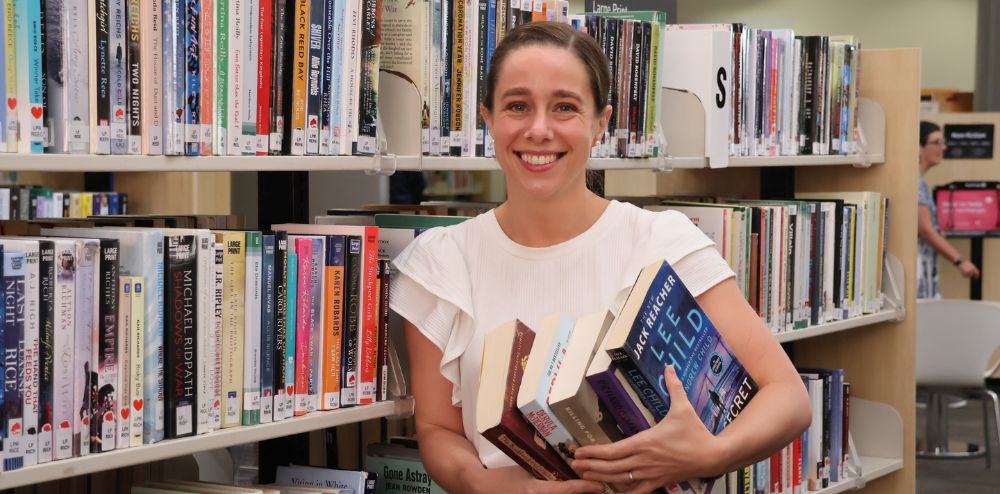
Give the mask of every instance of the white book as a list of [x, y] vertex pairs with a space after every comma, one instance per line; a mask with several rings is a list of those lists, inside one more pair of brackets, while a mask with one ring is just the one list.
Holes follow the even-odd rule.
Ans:
[[[463, 96], [461, 150], [462, 156], [469, 157], [475, 157], [477, 128], [476, 116], [478, 112], [477, 98], [478, 38], [480, 34], [478, 23], [478, 8], [479, 2], [488, 0], [465, 0], [465, 22], [463, 70]], [[483, 34], [485, 34], [485, 26], [483, 26]]]
[[97, 334], [99, 280], [97, 274], [99, 263], [98, 259], [100, 251], [99, 241], [94, 239], [76, 239], [75, 264], [76, 268], [75, 291], [75, 309], [74, 332], [76, 354], [75, 361], [75, 370], [74, 409], [83, 413], [74, 416], [74, 455], [79, 456], [90, 455], [91, 423], [91, 411], [93, 407], [88, 384], [97, 377], [96, 367], [97, 361], [95, 353], [94, 340]]
[[131, 378], [131, 400], [128, 404], [130, 411], [130, 447], [137, 447], [142, 446], [144, 439], [144, 416], [143, 404], [145, 393], [145, 377], [144, 373], [145, 363], [145, 340], [148, 303], [145, 295], [146, 285], [144, 276], [132, 276], [132, 292], [130, 326], [129, 331], [131, 335], [131, 363], [129, 371]]
[[73, 425], [79, 408], [75, 408], [75, 342], [74, 323], [75, 319], [76, 249], [76, 241], [69, 239], [51, 239], [54, 243], [56, 270], [55, 283], [54, 344], [53, 353], [55, 363], [53, 377], [53, 442], [52, 459], [57, 460], [73, 457]]
[[114, 238], [120, 241], [120, 271], [127, 276], [141, 276], [146, 280], [143, 293], [144, 305], [143, 361], [144, 371], [143, 396], [133, 398], [136, 411], [141, 411], [143, 416], [143, 439], [145, 443], [154, 443], [163, 439], [164, 425], [163, 366], [164, 262], [164, 239], [162, 230], [147, 228], [114, 228], [63, 228], [43, 229], [41, 234], [56, 236], [88, 236], [94, 238]]
[[24, 316], [24, 363], [23, 380], [20, 384], [23, 389], [23, 403], [21, 449], [24, 467], [38, 464], [39, 392], [39, 357], [39, 317], [40, 275], [39, 268], [40, 256], [39, 243], [35, 240], [0, 239], [0, 243], [6, 251], [21, 252], [25, 253]]
[[261, 234], [255, 234], [256, 242], [250, 242], [251, 235], [247, 235], [246, 252], [244, 304], [245, 309], [244, 326], [243, 407], [243, 425], [253, 425], [259, 422], [260, 400], [260, 386], [261, 300], [262, 277]]
[[186, 86], [186, 66], [182, 55], [184, 51], [183, 41], [184, 11], [183, 0], [162, 0], [163, 30], [162, 84], [164, 121], [163, 127], [164, 139], [164, 155], [185, 155], [184, 128], [184, 105], [183, 90]]
[[347, 10], [345, 20], [344, 66], [342, 74], [346, 78], [342, 95], [342, 127], [341, 150], [340, 154], [347, 155], [353, 154], [353, 150], [358, 138], [358, 114], [361, 60], [360, 46], [361, 30], [361, 6], [358, 0], [346, 0]]
[[16, 44], [16, 32], [14, 10], [15, 4], [10, 1], [3, 1], [4, 40], [5, 48], [3, 55], [4, 59], [4, 73], [0, 74], [5, 80], [5, 95], [6, 127], [0, 131], [4, 133], [5, 152], [12, 153], [17, 153], [18, 112], [17, 101], [16, 61], [16, 49], [12, 49]]
[[245, 34], [244, 29], [245, 23], [244, 16], [249, 14], [245, 11], [250, 0], [229, 0], [228, 72], [228, 113], [227, 120], [228, 149], [229, 155], [241, 155], [243, 150], [242, 123], [244, 119], [244, 86], [246, 73], [243, 68], [245, 57]]
[[309, 486], [326, 488], [335, 487], [333, 488], [351, 489], [355, 493], [362, 493], [375, 491], [375, 473], [360, 471], [340, 470], [303, 466], [278, 466], [276, 474], [276, 483], [281, 484], [299, 486]]
[[7, 220], [11, 219], [10, 214], [11, 188], [0, 188], [0, 220]]
[[243, 88], [241, 92], [243, 109], [242, 128], [242, 155], [256, 155], [257, 90], [258, 68], [259, 8], [259, 0], [244, 0], [243, 9], [243, 32], [244, 45], [243, 54]]
[[141, 85], [142, 99], [143, 151], [150, 155], [163, 155], [163, 120], [164, 116], [162, 103], [163, 85], [163, 37], [162, 17], [163, 13], [163, 0], [142, 0], [140, 4], [140, 21], [143, 32], [140, 36], [142, 81]]
[[128, 276], [120, 276], [119, 281], [118, 322], [119, 326], [118, 339], [118, 350], [117, 354], [119, 370], [116, 388], [118, 392], [118, 405], [115, 411], [116, 421], [115, 442], [118, 449], [131, 447], [131, 381], [132, 329], [132, 295], [133, 278]]

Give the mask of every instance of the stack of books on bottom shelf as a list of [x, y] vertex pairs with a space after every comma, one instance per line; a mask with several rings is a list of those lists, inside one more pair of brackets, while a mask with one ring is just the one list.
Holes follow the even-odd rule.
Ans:
[[0, 343], [5, 381], [0, 398], [0, 442], [3, 471], [230, 428], [284, 420], [314, 412], [374, 403], [402, 395], [390, 392], [388, 324], [388, 259], [379, 259], [379, 228], [374, 226], [277, 225], [272, 232], [191, 228], [93, 227], [89, 219], [76, 227], [18, 223], [35, 236], [0, 237], [0, 273], [4, 296]]
[[185, 494], [189, 493], [200, 494], [375, 494], [376, 475], [361, 471], [336, 470], [321, 468], [292, 466], [278, 468], [276, 483], [261, 485], [232, 485], [195, 481], [171, 480], [148, 482], [141, 485], [131, 487], [131, 494]]
[[[546, 317], [534, 331], [518, 320], [500, 326], [486, 336], [485, 347], [492, 351], [484, 353], [477, 408], [477, 430], [519, 464], [541, 479], [563, 480], [577, 477], [569, 466], [579, 445], [611, 443], [647, 429], [666, 417], [670, 407], [670, 396], [661, 384], [665, 365], [673, 365], [691, 404], [711, 434], [719, 434], [755, 396], [758, 387], [666, 261], [643, 268], [619, 316], [599, 312], [575, 319], [561, 313]], [[765, 492], [783, 493], [785, 488], [817, 490], [846, 476], [848, 460], [848, 413], [849, 385], [844, 382], [842, 369], [802, 369], [802, 378], [812, 400], [813, 422], [803, 436], [768, 459], [729, 476], [722, 482], [695, 479], [666, 486], [668, 492], [708, 492], [728, 486], [736, 488], [763, 487]], [[628, 490], [628, 486], [608, 485], [614, 491]]]

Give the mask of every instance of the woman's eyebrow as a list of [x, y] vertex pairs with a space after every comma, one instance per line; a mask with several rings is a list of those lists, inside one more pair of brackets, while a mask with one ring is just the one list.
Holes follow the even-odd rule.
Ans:
[[501, 97], [516, 96], [528, 95], [530, 92], [526, 87], [518, 86], [507, 90], [502, 93]]
[[558, 89], [553, 92], [554, 96], [561, 98], [569, 98], [574, 99], [582, 103], [582, 97], [576, 93], [571, 91], [560, 89]]

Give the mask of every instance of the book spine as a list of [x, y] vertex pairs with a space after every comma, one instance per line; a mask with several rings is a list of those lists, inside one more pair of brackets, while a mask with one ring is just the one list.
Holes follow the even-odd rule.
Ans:
[[142, 154], [159, 155], [164, 154], [163, 62], [163, 0], [147, 0], [140, 3], [142, 31], [147, 35], [139, 35], [141, 50], [140, 76], [143, 136]]
[[55, 419], [55, 391], [57, 369], [55, 367], [57, 349], [55, 335], [55, 250], [53, 242], [43, 240], [40, 244], [39, 261], [39, 308], [38, 312], [39, 342], [39, 385], [37, 449], [37, 464], [46, 463], [54, 459], [54, 441], [53, 430], [56, 425]]
[[53, 404], [53, 460], [65, 459], [73, 456], [73, 430], [75, 426], [75, 417], [74, 410], [80, 410], [77, 406], [75, 394], [77, 387], [75, 380], [75, 279], [77, 275], [75, 264], [76, 253], [71, 241], [61, 242], [56, 253], [57, 275], [55, 279], [54, 347]]
[[195, 298], [197, 290], [197, 248], [195, 237], [188, 235], [166, 237], [165, 261], [167, 274], [165, 288], [168, 304], [165, 316], [169, 337], [165, 339], [166, 379], [169, 386], [166, 398], [165, 421], [165, 438], [185, 437], [196, 434], [197, 388], [197, 303]]
[[66, 126], [66, 107], [64, 78], [59, 75], [67, 69], [62, 34], [67, 30], [64, 6], [62, 2], [57, 4], [50, 0], [43, 0], [42, 13], [42, 45], [44, 52], [42, 56], [45, 88], [44, 113], [44, 124], [47, 134], [45, 145], [45, 153], [67, 153]]
[[140, 0], [128, 0], [127, 15], [128, 19], [127, 28], [128, 51], [127, 58], [127, 84], [129, 125], [128, 132], [128, 154], [143, 154], [143, 111], [141, 62], [143, 54], [141, 35], [142, 24], [141, 15], [142, 9]]
[[99, 292], [97, 276], [99, 248], [98, 244], [78, 240], [77, 265], [75, 317], [76, 358], [75, 362], [77, 387], [76, 410], [83, 412], [78, 418], [79, 427], [74, 429], [74, 455], [81, 456], [89, 454], [91, 440], [90, 425], [93, 420], [94, 403], [91, 394], [91, 388], [96, 386], [97, 373], [95, 368], [96, 364], [94, 341], [98, 329], [96, 324], [98, 297]]
[[43, 79], [41, 8], [40, 0], [17, 0], [16, 4], [20, 14], [16, 23], [17, 31], [17, 56], [18, 100], [28, 104], [26, 111], [18, 113], [20, 121], [19, 127], [20, 139], [18, 151], [22, 153], [43, 153], [46, 139], [44, 126]]
[[209, 346], [210, 352], [211, 367], [210, 381], [209, 430], [214, 431], [222, 428], [222, 376], [223, 372], [222, 359], [222, 339], [225, 327], [224, 308], [224, 302], [225, 286], [224, 282], [225, 264], [225, 253], [224, 244], [220, 242], [211, 242], [211, 265], [212, 263], [210, 288], [211, 298], [211, 342]]
[[[551, 385], [566, 355], [566, 349], [573, 330], [573, 324], [571, 319], [566, 317], [559, 321], [559, 327], [546, 355], [544, 366], [536, 390], [536, 395], [519, 407], [520, 411], [542, 437], [562, 456], [564, 460], [571, 461], [572, 457], [571, 451], [580, 446], [554, 413], [548, 405], [548, 396]], [[519, 392], [519, 402], [521, 397]]]
[[200, 62], [201, 78], [200, 83], [201, 97], [199, 106], [200, 128], [200, 155], [212, 155], [216, 154], [215, 146], [216, 138], [214, 134], [215, 126], [214, 120], [215, 114], [215, 78], [214, 41], [217, 34], [215, 27], [215, 0], [201, 0], [199, 33], [200, 41]]
[[268, 154], [270, 149], [272, 90], [272, 84], [273, 32], [273, 0], [259, 0], [258, 19], [259, 33], [258, 37], [259, 45], [257, 56], [257, 81], [256, 146], [255, 150], [257, 155], [263, 156]]
[[141, 276], [134, 276], [132, 284], [132, 303], [131, 324], [129, 330], [131, 334], [131, 365], [129, 371], [131, 375], [131, 400], [128, 404], [131, 418], [129, 447], [140, 447], [143, 443], [144, 427], [143, 423], [144, 381], [144, 363], [143, 354], [145, 346], [146, 317], [145, 278]]
[[332, 102], [331, 80], [333, 76], [332, 71], [334, 56], [335, 37], [334, 30], [336, 23], [336, 0], [324, 0], [324, 8], [322, 62], [320, 73], [320, 95], [321, 101], [320, 105], [319, 132], [319, 155], [331, 155], [332, 125], [332, 116], [331, 112]]
[[228, 7], [228, 50], [227, 59], [228, 63], [227, 80], [227, 133], [228, 141], [227, 146], [229, 155], [241, 155], [243, 147], [242, 124], [244, 110], [242, 99], [244, 79], [244, 73], [243, 66], [245, 45], [244, 20], [245, 10], [248, 0], [229, 0]]
[[269, 153], [274, 155], [281, 154], [283, 147], [286, 104], [285, 106], [286, 93], [285, 89], [286, 79], [286, 70], [288, 43], [288, 25], [287, 0], [273, 0], [273, 33], [271, 98], [271, 114]]
[[307, 414], [309, 402], [309, 347], [311, 343], [311, 319], [310, 314], [312, 295], [312, 240], [299, 238], [296, 242], [296, 250], [298, 266], [296, 333], [295, 370], [295, 399], [294, 416]]
[[[488, 69], [488, 64], [492, 46], [492, 42], [495, 36], [495, 11], [498, 0], [480, 0], [478, 4], [479, 25], [483, 32], [478, 38], [476, 73], [477, 78], [476, 93], [476, 109], [482, 104], [485, 96], [486, 73]], [[475, 137], [475, 156], [485, 156], [485, 123], [480, 112], [475, 111], [476, 120]]]
[[118, 376], [117, 387], [119, 394], [117, 398], [118, 406], [114, 412], [116, 421], [115, 440], [116, 447], [120, 449], [129, 448], [131, 440], [131, 411], [130, 407], [131, 399], [131, 365], [132, 335], [131, 331], [132, 299], [131, 294], [132, 290], [133, 278], [129, 276], [120, 276], [118, 291], [118, 323], [119, 327], [118, 352]]
[[361, 63], [360, 42], [361, 20], [361, 6], [359, 2], [352, 2], [347, 2], [348, 14], [345, 20], [345, 44], [346, 54], [344, 58], [346, 69], [347, 85], [343, 87], [342, 98], [342, 105], [346, 110], [343, 116], [342, 124], [344, 129], [341, 154], [353, 154], [356, 150], [358, 131], [357, 125], [358, 119]]
[[291, 155], [304, 155], [306, 151], [306, 132], [308, 76], [310, 9], [310, 0], [294, 0], [295, 4], [292, 59], [292, 70], [291, 119], [290, 123], [291, 131]]
[[429, 24], [428, 39], [428, 50], [429, 62], [427, 75], [429, 79], [429, 93], [428, 97], [430, 118], [429, 127], [429, 155], [435, 156], [440, 154], [441, 138], [441, 123], [443, 106], [442, 97], [443, 88], [442, 57], [442, 0], [429, 0], [430, 4], [427, 23]]
[[314, 412], [318, 407], [321, 396], [322, 368], [321, 356], [324, 348], [323, 337], [324, 319], [323, 308], [325, 300], [324, 287], [325, 253], [325, 238], [313, 238], [312, 259], [310, 274], [312, 287], [311, 300], [309, 311], [310, 323], [308, 355], [308, 392], [309, 398], [307, 412]]
[[243, 425], [257, 425], [260, 421], [261, 356], [260, 351], [261, 338], [262, 266], [262, 235], [258, 232], [247, 232], [246, 237], [246, 270], [244, 294], [245, 299], [244, 340], [243, 397]]
[[23, 434], [24, 425], [23, 418], [24, 390], [22, 385], [24, 376], [24, 357], [23, 348], [25, 333], [25, 308], [24, 304], [25, 286], [27, 274], [26, 257], [24, 253], [5, 251], [3, 255], [4, 330], [3, 387], [3, 471], [7, 472], [24, 467]]
[[128, 149], [129, 111], [128, 107], [127, 52], [126, 34], [128, 21], [125, 10], [125, 0], [109, 0], [109, 59], [110, 109], [111, 154], [127, 154]]
[[453, 58], [451, 54], [454, 48], [453, 43], [454, 16], [448, 0], [442, 0], [440, 13], [441, 17], [440, 36], [441, 40], [440, 53], [441, 87], [440, 122], [440, 133], [439, 154], [445, 156], [449, 155], [451, 142], [452, 96], [453, 89], [452, 72]]
[[273, 353], [274, 367], [273, 390], [274, 394], [273, 403], [273, 421], [284, 419], [286, 395], [285, 391], [286, 371], [285, 359], [287, 338], [287, 312], [288, 308], [287, 291], [287, 232], [275, 232], [275, 247], [273, 271], [274, 275], [274, 312], [273, 316], [274, 324], [274, 348]]
[[229, 114], [229, 10], [230, 0], [215, 0], [215, 17], [213, 25], [215, 36], [214, 46], [215, 52], [214, 62], [215, 66], [214, 91], [214, 122], [215, 154], [222, 156], [229, 154], [228, 144]]
[[184, 73], [183, 41], [179, 42], [178, 37], [183, 35], [183, 0], [163, 0], [162, 60], [163, 98], [163, 108], [165, 117], [164, 128], [164, 155], [179, 155], [184, 154], [184, 144], [183, 127], [185, 78]]
[[358, 404], [369, 404], [375, 401], [376, 388], [374, 371], [376, 359], [378, 331], [377, 327], [378, 311], [377, 283], [378, 273], [378, 227], [366, 227], [363, 239], [362, 291], [361, 296], [362, 309], [360, 314], [361, 322], [358, 338]]
[[[9, 137], [7, 130], [11, 121], [16, 122], [16, 90], [8, 89], [6, 76], [7, 72], [7, 47], [5, 41], [7, 37], [7, 19], [5, 13], [4, 18], [0, 20], [0, 95], [3, 99], [3, 105], [0, 109], [0, 152], [8, 152], [7, 146]], [[5, 6], [0, 1], [0, 13]], [[14, 145], [16, 151], [16, 142]]]
[[453, 0], [451, 39], [452, 43], [450, 55], [451, 59], [450, 75], [451, 79], [451, 104], [449, 144], [449, 156], [461, 156], [461, 148], [463, 125], [464, 106], [465, 32], [465, 24], [466, 20], [465, 11], [466, 4], [465, 0]]
[[323, 24], [325, 17], [325, 0], [311, 0], [309, 8], [309, 17], [307, 63], [306, 123], [305, 127], [306, 137], [305, 154], [314, 155], [319, 153], [320, 127], [319, 120], [321, 113], [321, 73], [323, 54]]
[[224, 311], [225, 325], [222, 337], [222, 388], [224, 412], [222, 419], [222, 427], [227, 428], [241, 425], [242, 402], [242, 385], [244, 362], [244, 303], [243, 292], [245, 284], [245, 276], [246, 255], [244, 249], [244, 233], [228, 233], [221, 236], [224, 246]]
[[344, 308], [345, 237], [341, 236], [328, 236], [326, 250], [327, 257], [326, 262], [325, 290], [326, 296], [324, 308], [326, 312], [324, 319], [324, 345], [322, 363], [322, 394], [321, 407], [325, 410], [340, 408], [341, 373], [340, 364], [342, 357]]
[[244, 39], [243, 56], [243, 77], [241, 94], [243, 111], [242, 126], [242, 155], [256, 155], [257, 115], [258, 60], [259, 44], [259, 0], [249, 0], [244, 4], [242, 34]]
[[275, 267], [276, 252], [275, 235], [263, 235], [262, 272], [261, 327], [260, 354], [261, 354], [260, 417], [260, 423], [272, 422], [274, 414], [275, 368], [275, 297], [275, 290], [277, 282]]
[[362, 154], [375, 154], [378, 150], [376, 121], [378, 117], [377, 107], [379, 74], [378, 70], [381, 53], [381, 27], [382, 5], [381, 0], [364, 0], [362, 4], [361, 45], [360, 61], [361, 65], [359, 88], [358, 127], [358, 152]]
[[197, 301], [198, 305], [197, 314], [197, 370], [197, 420], [195, 430], [198, 435], [213, 431], [211, 420], [215, 398], [213, 390], [214, 379], [216, 375], [215, 362], [218, 341], [214, 331], [214, 301], [212, 296], [214, 287], [214, 243], [214, 237], [209, 233], [199, 233], [195, 236], [197, 244]]
[[346, 240], [345, 275], [345, 314], [343, 336], [341, 394], [341, 405], [358, 405], [358, 347], [362, 322], [362, 295], [361, 297], [363, 271], [362, 260], [362, 239], [357, 236], [348, 236]]
[[334, 7], [334, 31], [333, 50], [331, 64], [331, 75], [335, 73], [341, 74], [330, 78], [329, 90], [330, 94], [330, 125], [331, 129], [330, 142], [330, 154], [339, 155], [344, 153], [342, 143], [344, 139], [345, 117], [346, 111], [343, 94], [346, 86], [345, 76], [346, 72], [345, 66], [347, 39], [346, 31], [349, 1], [336, 0]]
[[25, 249], [25, 274], [23, 288], [23, 300], [17, 303], [23, 304], [21, 315], [24, 319], [22, 342], [18, 350], [23, 369], [19, 377], [19, 385], [22, 390], [23, 399], [21, 447], [24, 467], [38, 464], [38, 432], [40, 384], [39, 379], [39, 334], [40, 330], [39, 311], [40, 307], [39, 302], [39, 249], [34, 244]]
[[389, 326], [390, 322], [389, 297], [391, 285], [391, 261], [383, 259], [379, 261], [380, 286], [379, 299], [378, 342], [376, 365], [376, 376], [377, 382], [376, 401], [384, 401], [388, 399], [388, 379], [389, 371], [388, 367], [389, 357]]
[[115, 449], [117, 440], [116, 432], [117, 428], [116, 411], [118, 407], [119, 388], [117, 388], [119, 368], [118, 352], [119, 340], [118, 304], [119, 280], [119, 240], [100, 240], [100, 296], [98, 308], [98, 328], [99, 334], [96, 347], [98, 359], [96, 363], [98, 374], [96, 402], [93, 406], [96, 411], [91, 423], [91, 453], [97, 453]]
[[285, 412], [284, 419], [293, 416], [294, 410], [294, 401], [296, 385], [296, 375], [295, 358], [297, 351], [297, 325], [298, 305], [297, 301], [298, 287], [298, 256], [293, 250], [292, 240], [288, 240], [288, 252], [286, 260], [286, 287], [285, 292], [287, 301], [286, 306], [286, 337], [284, 361], [285, 365]]
[[[16, 28], [17, 10], [14, 0], [3, 0], [4, 44], [4, 75], [7, 98], [6, 102], [7, 114], [7, 124], [5, 129], [6, 139], [6, 151], [10, 153], [18, 153], [18, 139], [19, 119], [18, 114], [20, 109], [17, 104], [20, 95], [17, 89], [17, 32]], [[27, 109], [27, 100], [22, 106]]]
[[198, 156], [201, 150], [201, 71], [200, 24], [201, 0], [183, 0], [185, 5], [183, 18], [184, 48], [185, 85], [183, 106], [184, 108], [183, 127], [185, 155]]

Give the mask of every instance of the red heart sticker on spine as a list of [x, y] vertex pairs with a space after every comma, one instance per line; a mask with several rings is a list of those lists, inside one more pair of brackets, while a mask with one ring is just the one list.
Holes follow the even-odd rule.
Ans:
[[143, 399], [133, 400], [133, 408], [137, 411], [141, 411], [143, 407]]
[[294, 387], [292, 386], [287, 386], [286, 389], [286, 393], [289, 397], [290, 396], [294, 393]]
[[52, 431], [50, 430], [52, 429], [50, 424], [46, 424], [42, 427], [42, 431], [47, 433]]
[[41, 119], [43, 115], [43, 111], [42, 107], [37, 106], [33, 106], [30, 111], [32, 116], [37, 119]]
[[114, 417], [112, 412], [107, 412], [104, 417], [105, 422], [110, 422], [114, 420]]
[[7, 100], [7, 104], [8, 108], [12, 110], [16, 108], [16, 104], [17, 102], [16, 98], [8, 98]]
[[69, 421], [63, 420], [59, 425], [60, 429], [68, 429], [70, 428], [70, 424]]
[[19, 423], [15, 423], [11, 428], [11, 432], [15, 434], [19, 433], [21, 430], [21, 424]]
[[84, 417], [82, 420], [83, 425], [89, 425], [90, 423], [90, 418], [88, 417]]
[[121, 410], [120, 414], [123, 419], [128, 419], [130, 414], [130, 409], [126, 407], [126, 408], [121, 409]]

